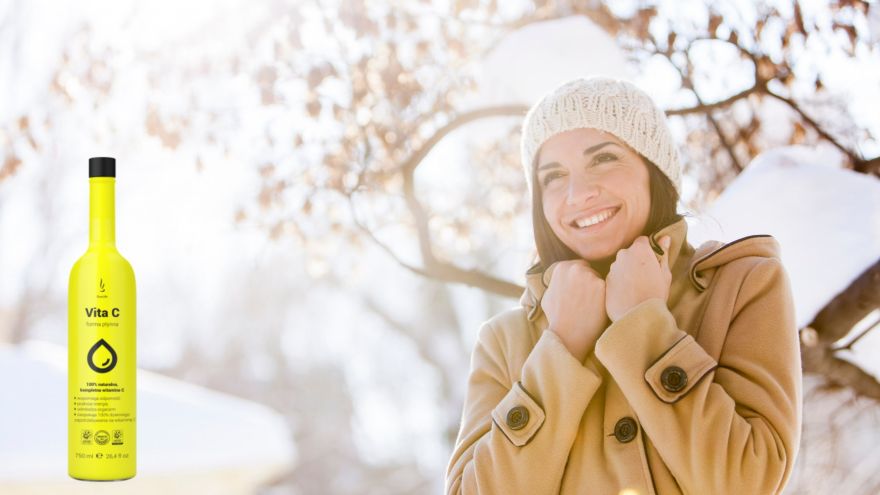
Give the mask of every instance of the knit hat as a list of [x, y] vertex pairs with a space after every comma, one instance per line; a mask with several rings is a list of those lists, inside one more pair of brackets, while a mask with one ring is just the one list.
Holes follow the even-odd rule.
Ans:
[[532, 165], [540, 146], [555, 134], [579, 128], [594, 128], [609, 132], [655, 164], [664, 173], [669, 177], [680, 195], [681, 183], [679, 157], [667, 123], [665, 113], [657, 107], [647, 94], [630, 82], [603, 76], [594, 76], [572, 80], [561, 85], [547, 94], [530, 109], [523, 122], [521, 140], [521, 157], [530, 193], [532, 188]]

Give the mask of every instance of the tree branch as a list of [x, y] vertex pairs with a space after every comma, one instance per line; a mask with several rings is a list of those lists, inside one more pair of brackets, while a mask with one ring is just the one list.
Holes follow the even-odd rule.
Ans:
[[801, 346], [804, 370], [823, 375], [832, 383], [851, 388], [858, 394], [880, 400], [880, 382], [873, 376], [863, 370], [857, 365], [835, 355], [837, 351], [851, 348], [855, 342], [877, 326], [873, 325], [858, 335], [846, 345], [841, 347], [833, 347], [834, 343], [842, 338], [860, 321], [869, 313], [880, 306], [880, 260], [866, 270], [843, 291], [828, 303], [808, 326], [815, 329], [818, 340]]
[[474, 121], [484, 118], [502, 116], [518, 116], [528, 110], [526, 106], [519, 105], [504, 105], [506, 106], [490, 107], [474, 110], [460, 114], [438, 130], [420, 147], [409, 157], [405, 160], [401, 168], [404, 182], [403, 188], [407, 205], [415, 221], [423, 263], [429, 268], [438, 263], [433, 251], [433, 247], [428, 222], [428, 215], [415, 194], [415, 170], [428, 154], [443, 138], [456, 129]]
[[831, 383], [835, 385], [852, 389], [858, 395], [880, 400], [880, 382], [874, 377], [855, 364], [832, 354], [829, 349], [820, 347], [802, 347], [803, 367], [804, 371], [818, 374], [824, 377]]
[[880, 260], [878, 260], [851, 283], [849, 287], [834, 298], [819, 312], [809, 326], [815, 329], [818, 333], [820, 345], [830, 346], [848, 334], [855, 325], [871, 312], [880, 306]]
[[[727, 152], [733, 165], [737, 173], [743, 172], [744, 168], [739, 161], [732, 146], [728, 141], [716, 119], [715, 119], [712, 111], [708, 111], [703, 114], [710, 123], [717, 134], [722, 146]], [[686, 71], [672, 62], [668, 49], [666, 53], [669, 58], [670, 63], [676, 68], [680, 75], [684, 86], [689, 89], [697, 100], [699, 106], [706, 106], [702, 99], [696, 90], [690, 75], [690, 71]], [[688, 57], [688, 69], [690, 69], [690, 61], [689, 54], [685, 52], [686, 57]]]
[[876, 157], [871, 159], [857, 161], [854, 165], [853, 170], [861, 173], [870, 174], [880, 177], [880, 157]]
[[784, 103], [794, 110], [797, 114], [823, 138], [849, 157], [854, 164], [865, 161], [857, 152], [852, 151], [845, 147], [819, 125], [816, 121], [806, 114], [802, 108], [793, 100], [778, 94], [766, 88], [764, 92], [768, 95], [775, 98]]
[[439, 129], [418, 149], [409, 157], [403, 162], [402, 169], [406, 172], [412, 172], [422, 161], [431, 150], [438, 143], [447, 135], [456, 129], [476, 120], [493, 117], [514, 116], [522, 117], [527, 111], [529, 107], [523, 105], [514, 104], [483, 108], [462, 113], [456, 116], [449, 122]]
[[865, 328], [857, 335], [850, 340], [847, 344], [832, 348], [831, 350], [834, 352], [845, 350], [852, 350], [852, 348], [857, 342], [871, 331], [880, 325], [880, 318]]
[[415, 193], [415, 171], [427, 155], [442, 139], [455, 130], [471, 122], [485, 118], [504, 116], [519, 116], [529, 109], [523, 105], [503, 105], [473, 110], [460, 114], [435, 132], [427, 141], [405, 160], [401, 168], [403, 176], [403, 190], [407, 206], [414, 218], [422, 261], [425, 267], [421, 270], [443, 281], [463, 283], [467, 285], [484, 288], [500, 295], [518, 297], [525, 288], [515, 284], [498, 279], [477, 270], [467, 270], [439, 260], [435, 257], [429, 226], [429, 216]]
[[525, 287], [495, 277], [479, 270], [469, 270], [436, 260], [431, 264], [423, 268], [412, 265], [399, 258], [391, 248], [377, 238], [375, 234], [358, 219], [353, 203], [349, 196], [349, 204], [353, 221], [358, 228], [367, 235], [370, 240], [401, 266], [415, 274], [428, 278], [450, 283], [460, 283], [506, 297], [517, 298], [523, 293]]
[[745, 98], [752, 94], [758, 93], [762, 93], [762, 87], [755, 85], [726, 98], [712, 103], [701, 103], [694, 106], [667, 110], [665, 113], [670, 116], [675, 115], [684, 115], [696, 113], [706, 113], [725, 108], [731, 105], [737, 101]]

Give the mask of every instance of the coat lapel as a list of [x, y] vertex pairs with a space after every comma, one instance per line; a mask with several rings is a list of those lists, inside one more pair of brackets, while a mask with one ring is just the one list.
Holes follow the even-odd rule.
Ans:
[[[669, 258], [670, 269], [672, 273], [672, 286], [670, 290], [670, 300], [676, 300], [688, 280], [687, 276], [688, 262], [694, 250], [687, 242], [687, 223], [684, 217], [654, 232], [648, 236], [649, 243], [654, 251], [659, 263], [662, 250], [658, 241], [665, 235], [669, 235], [671, 239]], [[541, 298], [549, 285], [554, 270], [559, 262], [555, 262], [543, 271], [539, 270], [539, 265], [535, 264], [526, 272], [526, 288], [521, 297], [520, 302], [526, 310], [530, 322], [536, 322], [543, 314], [540, 305]]]

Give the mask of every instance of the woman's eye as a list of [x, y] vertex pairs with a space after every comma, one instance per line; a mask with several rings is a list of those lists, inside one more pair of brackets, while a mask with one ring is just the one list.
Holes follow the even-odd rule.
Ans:
[[542, 181], [543, 185], [547, 185], [553, 180], [561, 176], [562, 175], [558, 172], [552, 172], [545, 174], [545, 175]]
[[609, 153], [603, 153], [598, 155], [593, 159], [594, 163], [602, 163], [615, 160], [617, 159], [616, 155]]

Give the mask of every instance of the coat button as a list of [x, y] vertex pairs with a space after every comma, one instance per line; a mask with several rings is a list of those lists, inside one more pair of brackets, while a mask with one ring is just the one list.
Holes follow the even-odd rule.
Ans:
[[529, 420], [529, 411], [523, 406], [517, 406], [510, 409], [506, 418], [507, 425], [514, 430], [519, 430], [526, 426]]
[[619, 442], [626, 443], [634, 439], [638, 430], [638, 426], [635, 420], [630, 417], [624, 417], [615, 424], [614, 435]]
[[675, 366], [671, 366], [666, 368], [665, 368], [661, 374], [661, 384], [668, 392], [677, 392], [683, 389], [687, 383], [687, 374], [682, 368]]

